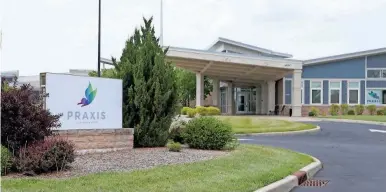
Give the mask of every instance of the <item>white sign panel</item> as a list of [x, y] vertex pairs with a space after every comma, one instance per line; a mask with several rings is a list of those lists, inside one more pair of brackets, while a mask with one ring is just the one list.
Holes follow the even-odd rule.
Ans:
[[382, 105], [382, 90], [372, 89], [367, 89], [366, 94], [367, 97], [366, 102], [367, 104]]
[[62, 124], [61, 129], [103, 129], [122, 128], [122, 80], [92, 77], [63, 74], [58, 74], [46, 73], [46, 93], [50, 94], [46, 99], [46, 108], [50, 110], [53, 114], [57, 114], [62, 113], [63, 115], [60, 120]]

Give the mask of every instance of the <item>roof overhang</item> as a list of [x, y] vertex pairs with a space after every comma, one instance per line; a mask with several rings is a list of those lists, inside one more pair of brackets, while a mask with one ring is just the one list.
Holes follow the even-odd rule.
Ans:
[[378, 48], [380, 49], [376, 49], [358, 52], [352, 53], [343, 54], [339, 55], [332, 56], [320, 58], [307, 60], [304, 61], [304, 65], [309, 65], [320, 64], [333, 61], [337, 61], [342, 60], [351, 59], [373, 55], [382, 54], [386, 53], [386, 48]]
[[167, 53], [167, 59], [173, 62], [178, 67], [194, 72], [201, 73], [209, 77], [218, 79], [222, 81], [230, 81], [236, 84], [256, 85], [260, 81], [277, 80], [292, 72], [295, 69], [302, 69], [302, 61], [297, 60], [276, 58], [262, 57], [254, 57], [238, 54], [234, 54], [217, 52], [182, 48], [170, 47]]
[[285, 58], [289, 58], [293, 56], [290, 54], [278, 52], [263, 48], [255, 46], [254, 46], [240, 42], [235, 41], [225, 38], [220, 37], [213, 43], [212, 43], [208, 49], [209, 50], [217, 44], [219, 43], [223, 43], [235, 46], [244, 48], [250, 50], [259, 52], [264, 53], [270, 55], [277, 56]]

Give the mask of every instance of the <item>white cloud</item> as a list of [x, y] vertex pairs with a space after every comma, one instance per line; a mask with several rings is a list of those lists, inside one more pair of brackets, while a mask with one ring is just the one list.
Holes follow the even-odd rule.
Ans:
[[[198, 0], [194, 1], [186, 0], [164, 0], [164, 44], [168, 45], [195, 48], [205, 48], [220, 36], [266, 48], [293, 54], [297, 58], [304, 59], [375, 48], [386, 47], [386, 25], [383, 24], [386, 17], [386, 0], [337, 0], [258, 0]], [[20, 69], [21, 74], [36, 74], [43, 71], [62, 72], [66, 71], [70, 68], [96, 68], [97, 54], [97, 19], [98, 1], [92, 0], [36, 0], [32, 1], [26, 0], [10, 1], [0, 0], [2, 17], [0, 25], [3, 30], [2, 70]], [[142, 17], [154, 16], [154, 24], [158, 35], [160, 31], [160, 0], [144, 0], [140, 1], [128, 0], [102, 0], [102, 57], [119, 56], [127, 38], [142, 22]]]

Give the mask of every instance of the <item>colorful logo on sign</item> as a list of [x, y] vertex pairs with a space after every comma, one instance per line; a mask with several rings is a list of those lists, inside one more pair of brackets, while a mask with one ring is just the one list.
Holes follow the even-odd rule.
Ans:
[[380, 99], [379, 95], [373, 91], [370, 91], [368, 92], [369, 96], [373, 97], [375, 99]]
[[81, 101], [76, 105], [81, 105], [81, 107], [87, 106], [87, 105], [91, 104], [95, 97], [97, 92], [97, 89], [93, 90], [91, 83], [89, 81], [89, 84], [86, 90], [85, 91], [85, 97], [81, 99]]

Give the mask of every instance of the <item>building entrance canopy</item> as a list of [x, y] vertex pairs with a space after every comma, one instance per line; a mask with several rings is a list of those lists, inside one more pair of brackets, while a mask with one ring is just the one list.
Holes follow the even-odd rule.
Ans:
[[[167, 53], [167, 59], [175, 64], [176, 66], [196, 73], [196, 106], [203, 106], [203, 76], [207, 76], [213, 80], [213, 100], [215, 105], [219, 106], [219, 81], [227, 83], [229, 91], [227, 92], [228, 98], [234, 98], [234, 91], [232, 91], [234, 87], [241, 87], [262, 85], [262, 94], [261, 98], [265, 98], [261, 104], [267, 106], [263, 109], [264, 113], [274, 110], [275, 104], [275, 82], [292, 73], [294, 81], [293, 99], [294, 101], [292, 107], [294, 116], [300, 116], [301, 110], [301, 79], [302, 61], [290, 59], [270, 57], [251, 56], [242, 54], [228, 53], [200, 50], [182, 48], [170, 47]], [[232, 114], [236, 111], [233, 101], [229, 100], [227, 106], [229, 107], [228, 111]], [[256, 104], [260, 105], [258, 100]]]
[[183, 68], [196, 73], [200, 73], [211, 78], [218, 79], [225, 82], [232, 82], [236, 85], [254, 85], [260, 81], [278, 80], [288, 74], [292, 74], [294, 69], [302, 69], [302, 62], [297, 60], [278, 58], [264, 57], [248, 56], [240, 54], [224, 53], [218, 52], [170, 47], [167, 55], [168, 59], [172, 61], [177, 67]]

